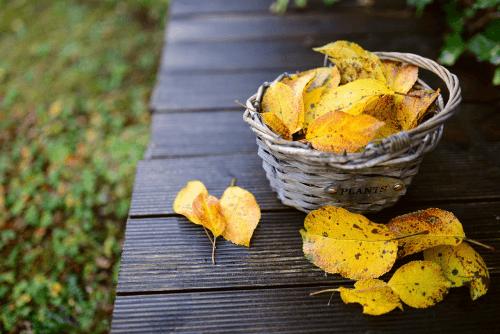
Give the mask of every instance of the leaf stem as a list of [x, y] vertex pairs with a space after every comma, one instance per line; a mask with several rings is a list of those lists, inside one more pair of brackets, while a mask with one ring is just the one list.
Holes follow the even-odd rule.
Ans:
[[488, 245], [473, 239], [465, 238], [464, 237], [464, 241], [466, 241], [472, 244], [474, 244], [478, 246], [482, 247], [494, 252], [496, 251], [495, 247]]
[[203, 225], [203, 228], [208, 238], [209, 239], [212, 246], [212, 264], [215, 265], [215, 257], [216, 241], [216, 237], [215, 237], [212, 239], [209, 233], [205, 227]]
[[237, 178], [233, 177], [231, 180], [230, 185], [228, 186], [232, 187], [235, 186], [237, 182]]
[[330, 306], [331, 304], [332, 299], [334, 294], [334, 292], [332, 292], [328, 301], [327, 306]]
[[205, 232], [206, 235], [210, 241], [210, 242], [213, 246], [214, 241], [212, 239], [209, 233], [205, 227], [203, 225], [203, 228]]
[[398, 240], [406, 238], [420, 235], [424, 235], [429, 234], [429, 231], [427, 230], [423, 230], [425, 231], [420, 231], [412, 234], [400, 236], [392, 239], [390, 240]]
[[326, 289], [310, 293], [310, 296], [312, 296], [324, 293], [331, 292], [337, 292], [341, 291], [337, 288], [333, 288], [335, 289]]
[[217, 264], [215, 262], [215, 255], [216, 245], [216, 241], [217, 237], [214, 237], [214, 241], [212, 245], [212, 263], [213, 265]]

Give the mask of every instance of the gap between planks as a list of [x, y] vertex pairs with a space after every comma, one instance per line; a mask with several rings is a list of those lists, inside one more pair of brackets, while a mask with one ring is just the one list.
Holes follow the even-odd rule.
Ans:
[[[431, 205], [436, 203], [444, 205], [463, 204], [486, 204], [497, 204], [500, 208], [500, 196], [495, 196], [490, 198], [479, 198], [469, 199], [465, 198], [461, 199], [451, 199], [415, 200], [404, 204], [425, 205]], [[137, 219], [160, 218], [170, 218], [175, 217], [179, 218], [184, 216], [178, 214], [172, 213], [164, 213], [160, 214], [132, 214], [128, 215], [128, 219]], [[291, 207], [286, 207], [282, 208], [262, 209], [261, 212], [264, 213], [290, 213], [294, 212], [304, 214], [306, 214]]]

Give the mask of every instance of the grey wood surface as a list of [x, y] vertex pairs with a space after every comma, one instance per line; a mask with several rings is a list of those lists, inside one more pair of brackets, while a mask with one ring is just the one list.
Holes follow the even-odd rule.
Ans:
[[396, 34], [433, 33], [440, 27], [440, 21], [435, 17], [426, 15], [419, 19], [415, 19], [413, 13], [409, 11], [393, 11], [385, 10], [364, 12], [353, 9], [348, 11], [338, 11], [311, 13], [292, 13], [282, 16], [270, 15], [266, 13], [259, 15], [240, 14], [220, 16], [216, 15], [203, 15], [171, 21], [167, 30], [166, 38], [169, 42], [204, 41], [211, 41], [291, 39], [301, 39], [333, 32], [338, 36], [350, 39], [360, 34], [384, 34], [388, 37]]
[[[500, 254], [479, 249], [491, 271], [492, 281], [489, 293], [475, 302], [470, 301], [466, 288], [452, 290], [443, 302], [430, 309], [418, 310], [409, 308], [380, 317], [362, 316], [359, 305], [345, 305], [334, 295], [330, 308], [326, 305], [330, 296], [310, 297], [309, 293], [325, 287], [352, 284], [336, 275], [326, 276], [303, 257], [299, 231], [305, 214], [281, 205], [269, 187], [256, 152], [255, 138], [241, 119], [242, 109], [234, 100], [244, 102], [263, 81], [271, 80], [280, 73], [320, 66], [322, 57], [311, 52], [312, 47], [340, 38], [357, 41], [368, 49], [413, 52], [433, 58], [437, 56], [442, 28], [441, 19], [435, 10], [418, 20], [402, 1], [380, 0], [367, 7], [367, 1], [345, 0], [326, 10], [318, 0], [312, 0], [308, 11], [292, 8], [286, 16], [273, 16], [267, 11], [271, 0], [172, 0], [165, 47], [151, 104], [152, 112], [151, 141], [144, 160], [138, 164], [122, 256], [112, 326], [112, 333], [420, 333], [491, 333], [500, 332], [496, 317], [499, 312]], [[465, 101], [458, 116], [448, 121], [443, 138], [437, 149], [426, 157], [406, 196], [395, 206], [369, 218], [381, 223], [398, 214], [427, 207], [439, 207], [453, 211], [460, 218], [469, 237], [500, 247], [500, 138], [499, 90], [489, 86], [488, 67], [465, 59], [451, 69], [460, 76]], [[214, 195], [220, 196], [233, 177], [238, 178], [238, 184], [254, 193], [263, 211], [262, 219], [249, 248], [235, 246], [223, 240], [218, 241], [216, 266], [210, 263], [210, 245], [202, 229], [172, 212], [172, 202], [177, 192], [190, 179], [201, 179]]]
[[327, 306], [330, 294], [310, 298], [309, 293], [325, 288], [325, 286], [311, 286], [275, 289], [266, 289], [262, 288], [204, 292], [188, 291], [181, 293], [123, 296], [117, 299], [115, 306], [115, 318], [113, 333], [290, 333], [398, 333], [425, 333], [429, 334], [468, 333], [487, 334], [498, 333], [498, 301], [500, 297], [499, 285], [492, 285], [488, 295], [480, 301], [472, 303], [465, 288], [452, 290], [444, 302], [437, 305], [430, 309], [412, 309], [407, 307], [403, 312], [397, 310], [384, 316], [376, 317], [363, 315], [357, 305], [344, 305], [338, 296], [333, 296], [330, 306]]
[[[166, 47], [162, 58], [163, 66], [162, 72], [166, 74], [173, 73], [199, 72], [204, 73], [217, 73], [230, 71], [235, 72], [267, 70], [293, 71], [304, 68], [319, 67], [323, 62], [323, 55], [312, 51], [313, 47], [321, 46], [340, 37], [328, 34], [317, 36], [309, 36], [301, 40], [286, 40], [224, 41], [173, 42]], [[368, 49], [375, 50], [384, 44], [384, 50], [404, 52], [410, 52], [433, 58], [437, 56], [440, 43], [438, 39], [429, 39], [427, 34], [399, 34], [389, 39], [385, 36], [366, 34], [356, 37], [355, 41]], [[194, 47], [200, 51], [195, 53], [191, 52]]]
[[[302, 242], [299, 232], [303, 225], [304, 214], [288, 211], [265, 212], [252, 240], [251, 248], [237, 247], [223, 239], [219, 240], [216, 254], [217, 263], [214, 267], [211, 262], [211, 245], [202, 229], [188, 221], [184, 217], [136, 218], [130, 219], [127, 224], [126, 243], [123, 251], [118, 288], [118, 293], [139, 293], [143, 291], [166, 292], [181, 291], [185, 289], [203, 290], [208, 289], [267, 287], [313, 284], [337, 284], [348, 281], [337, 275], [325, 275], [323, 271], [309, 263], [302, 254]], [[500, 219], [497, 202], [475, 202], [473, 203], [440, 203], [439, 207], [454, 212], [460, 219], [469, 238], [476, 239], [498, 248], [500, 247]], [[387, 223], [390, 218], [407, 212], [425, 208], [430, 205], [406, 202], [383, 212], [369, 216], [374, 222]], [[483, 255], [492, 275], [500, 274], [500, 257], [496, 253], [482, 249], [477, 250]], [[411, 259], [421, 259], [420, 254]], [[391, 278], [387, 274], [383, 279]]]
[[[265, 81], [271, 81], [284, 72], [295, 73], [291, 67], [279, 68], [274, 67], [267, 63], [263, 63], [263, 68], [249, 71], [227, 71], [217, 72], [203, 71], [177, 72], [171, 73], [165, 71], [158, 74], [158, 83], [152, 96], [151, 107], [158, 112], [206, 110], [222, 110], [233, 109], [239, 105], [235, 101], [245, 102], [247, 98], [254, 94], [259, 86]], [[491, 86], [491, 77], [479, 76], [487, 71], [479, 64], [477, 68], [459, 67], [454, 71], [460, 78], [464, 102], [477, 102], [498, 103], [500, 99], [500, 90]], [[441, 83], [432, 76], [427, 76], [432, 80], [427, 80], [432, 87], [440, 87]], [[321, 66], [322, 62], [311, 64], [310, 67], [316, 67]], [[298, 71], [310, 66], [296, 67]]]

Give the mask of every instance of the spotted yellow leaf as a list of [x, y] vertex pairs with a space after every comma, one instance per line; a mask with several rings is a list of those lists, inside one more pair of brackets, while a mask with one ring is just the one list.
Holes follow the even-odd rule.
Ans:
[[198, 217], [194, 214], [193, 207], [193, 203], [198, 195], [203, 194], [208, 195], [208, 192], [204, 184], [200, 181], [196, 180], [192, 180], [187, 183], [185, 187], [180, 190], [175, 199], [173, 205], [173, 211], [184, 216], [194, 223], [200, 224]]
[[347, 83], [358, 79], [369, 78], [377, 79], [382, 82], [386, 81], [380, 59], [374, 54], [365, 50], [356, 43], [341, 40], [327, 44], [321, 47], [315, 48], [313, 50], [322, 53], [328, 56], [331, 62], [332, 62], [338, 67], [341, 74], [341, 83]]
[[339, 86], [332, 90], [327, 91], [322, 95], [321, 99], [314, 109], [315, 118], [319, 117], [331, 111], [341, 111], [353, 115], [358, 115], [362, 113], [366, 107], [378, 99], [383, 95], [394, 95], [393, 91], [383, 83], [374, 79], [358, 79], [347, 84]]
[[310, 70], [315, 72], [315, 77], [309, 83], [304, 93], [304, 103], [305, 113], [304, 128], [306, 128], [313, 122], [316, 117], [315, 110], [325, 92], [332, 90], [338, 86], [340, 82], [340, 74], [337, 67], [323, 67]]
[[344, 303], [358, 303], [362, 305], [364, 314], [375, 315], [381, 315], [390, 312], [396, 308], [403, 309], [400, 299], [384, 281], [377, 279], [365, 279], [355, 282], [353, 289], [343, 287], [337, 288]]
[[440, 265], [446, 277], [451, 283], [452, 287], [459, 287], [465, 285], [469, 286], [471, 298], [475, 300], [486, 293], [488, 289], [490, 280], [488, 270], [484, 261], [480, 255], [466, 242], [463, 242], [457, 246], [443, 245], [428, 249], [424, 251], [424, 258]]
[[298, 120], [297, 125], [294, 129], [290, 129], [291, 133], [295, 133], [299, 131], [303, 128], [304, 124], [305, 117], [304, 94], [306, 87], [316, 75], [315, 71], [310, 70], [305, 72], [299, 73], [283, 80], [283, 84], [284, 83], [291, 87], [294, 93], [294, 99], [299, 110], [298, 115]]
[[362, 114], [354, 116], [343, 112], [334, 111], [317, 118], [309, 127], [306, 136], [306, 138], [312, 145], [315, 148], [322, 151], [339, 153], [346, 152], [356, 152], [368, 144], [377, 134], [379, 129], [383, 127], [384, 123], [371, 116]]
[[[396, 217], [390, 220], [387, 226], [398, 237], [403, 236], [414, 235], [414, 236], [403, 238], [399, 240], [400, 246], [398, 254], [401, 257], [420, 252], [426, 249], [440, 245], [459, 245], [465, 237], [462, 225], [452, 212], [436, 208], [429, 208], [429, 209], [417, 211]], [[413, 235], [414, 234], [426, 232], [426, 234]]]
[[404, 303], [412, 307], [419, 308], [427, 308], [443, 300], [444, 296], [447, 294], [450, 283], [444, 275], [439, 265], [430, 261], [412, 261], [398, 268], [389, 281], [388, 285], [400, 298]]
[[[288, 130], [289, 134], [293, 134], [295, 130], [300, 126], [300, 119], [301, 109], [296, 97], [294, 90], [290, 86], [280, 82], [274, 82], [271, 86], [266, 89], [262, 102], [262, 110], [263, 114], [268, 113], [274, 114]], [[272, 118], [269, 117], [264, 117], [264, 122]], [[273, 129], [274, 123], [271, 123], [272, 125], [267, 124]]]
[[380, 139], [384, 138], [401, 131], [401, 129], [397, 119], [397, 116], [395, 110], [395, 96], [391, 95], [383, 95], [377, 99], [369, 103], [366, 107], [363, 113], [372, 116], [385, 123], [378, 131], [376, 138]]
[[403, 130], [409, 130], [416, 127], [424, 117], [431, 106], [440, 94], [440, 90], [438, 88], [436, 91], [422, 90], [418, 90], [411, 92], [402, 98], [401, 102], [397, 104], [396, 109], [397, 120]]
[[265, 124], [272, 130], [277, 134], [281, 136], [284, 139], [289, 140], [293, 139], [289, 129], [288, 128], [283, 122], [275, 113], [271, 112], [266, 112], [261, 114], [261, 116]]
[[222, 211], [222, 209], [218, 199], [214, 196], [203, 193], [200, 193], [193, 202], [193, 211], [197, 218], [198, 222], [192, 221], [203, 226], [210, 230], [213, 234], [216, 237], [220, 236], [223, 232], [226, 226], [226, 221]]
[[364, 216], [350, 212], [343, 208], [331, 206], [326, 206], [310, 212], [305, 219], [304, 229], [300, 231], [303, 239], [303, 251], [307, 259], [320, 268], [329, 273], [338, 273], [344, 277], [354, 279], [376, 278], [390, 270], [396, 259], [398, 242], [393, 240], [394, 236], [385, 225], [377, 224], [370, 221]]
[[260, 208], [254, 196], [248, 191], [242, 188], [235, 186], [229, 186], [224, 192], [220, 200], [221, 208], [227, 224], [223, 234], [224, 238], [236, 244], [249, 247], [252, 235], [259, 222], [261, 215]]
[[386, 60], [382, 60], [382, 67], [388, 86], [392, 88], [396, 92], [406, 94], [414, 85], [418, 78], [418, 67], [414, 65], [398, 62]]

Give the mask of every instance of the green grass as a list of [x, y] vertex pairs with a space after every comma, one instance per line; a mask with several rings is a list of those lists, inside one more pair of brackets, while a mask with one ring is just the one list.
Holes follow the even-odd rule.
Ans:
[[0, 0], [0, 257], [0, 332], [70, 333], [74, 332], [101, 333], [109, 329], [123, 231], [128, 209], [136, 162], [141, 158], [148, 139], [149, 118], [147, 104], [154, 81], [162, 40], [166, 0], [79, 0]]

